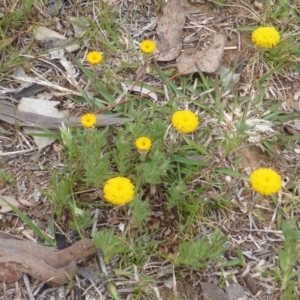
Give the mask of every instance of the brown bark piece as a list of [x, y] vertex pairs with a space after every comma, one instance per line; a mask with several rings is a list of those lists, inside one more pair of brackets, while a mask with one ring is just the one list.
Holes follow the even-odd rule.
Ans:
[[180, 52], [182, 47], [182, 43], [183, 27], [185, 23], [185, 13], [180, 0], [169, 0], [162, 9], [162, 15], [158, 18], [156, 32], [158, 36], [157, 48], [155, 52], [155, 56], [158, 61], [169, 61], [173, 60], [178, 56]]
[[[77, 118], [73, 117], [69, 118], [56, 118], [39, 115], [34, 113], [26, 112], [22, 112], [18, 111], [14, 105], [7, 101], [0, 99], [0, 121], [4, 121], [7, 123], [14, 125], [32, 127], [43, 127], [51, 130], [58, 129], [62, 126], [62, 121], [66, 124], [70, 124], [74, 126], [81, 126], [81, 118]], [[123, 124], [131, 119], [118, 117], [114, 115], [109, 115], [97, 114], [97, 122], [96, 126], [105, 126], [115, 124]]]
[[69, 281], [71, 277], [77, 272], [76, 263], [82, 259], [96, 252], [97, 250], [92, 240], [87, 239], [83, 239], [77, 242], [68, 248], [61, 250], [60, 251], [52, 247], [47, 247], [6, 234], [7, 233], [0, 232], [0, 281], [13, 282], [20, 279], [22, 273], [26, 273], [39, 280], [44, 281], [52, 285], [61, 285]]
[[70, 277], [75, 274], [76, 270], [76, 265], [74, 261], [62, 268], [55, 268], [48, 264], [44, 261], [31, 255], [29, 255], [22, 250], [18, 250], [10, 248], [1, 247], [0, 262], [0, 280], [7, 282], [13, 282], [20, 279], [22, 273], [26, 273], [39, 280], [44, 281], [52, 285], [60, 285], [64, 283], [68, 282]]
[[184, 75], [191, 74], [196, 72], [200, 69], [202, 72], [209, 73], [214, 73], [218, 68], [220, 66], [224, 51], [225, 37], [221, 34], [215, 34], [214, 36], [212, 45], [208, 48], [204, 50], [201, 50], [197, 48], [190, 48], [181, 53], [177, 60], [177, 67], [179, 72]]

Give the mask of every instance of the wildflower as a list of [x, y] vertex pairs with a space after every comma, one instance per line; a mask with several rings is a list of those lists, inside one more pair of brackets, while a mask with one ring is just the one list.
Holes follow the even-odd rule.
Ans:
[[150, 54], [154, 52], [156, 48], [156, 43], [154, 41], [150, 40], [145, 40], [140, 43], [140, 49], [143, 53], [148, 54]]
[[101, 53], [96, 51], [92, 51], [87, 54], [86, 59], [91, 65], [96, 65], [100, 63], [102, 61], [103, 57]]
[[142, 136], [144, 137], [139, 137], [137, 140], [136, 138], [135, 145], [138, 150], [144, 151], [148, 151], [151, 147], [152, 143], [150, 138], [146, 137]]
[[281, 177], [277, 172], [270, 168], [260, 168], [254, 171], [253, 171], [251, 175], [250, 176], [250, 180], [252, 188], [257, 192], [264, 195], [270, 195], [278, 192], [281, 188], [282, 184]]
[[199, 124], [199, 118], [192, 112], [188, 110], [182, 110], [184, 111], [179, 111], [175, 112], [172, 116], [172, 124], [176, 130], [177, 130], [184, 133], [190, 133], [194, 131], [195, 131]]
[[275, 28], [271, 27], [261, 27], [252, 32], [252, 42], [257, 46], [264, 48], [272, 48], [276, 46], [279, 43], [280, 39], [280, 35], [278, 31]]
[[97, 123], [97, 119], [95, 114], [87, 113], [88, 114], [84, 114], [81, 118], [81, 123], [85, 128], [89, 128], [93, 127]]
[[123, 177], [116, 177], [109, 179], [105, 184], [103, 190], [103, 194], [105, 199], [109, 202], [115, 205], [121, 205], [127, 203], [131, 201], [134, 195], [134, 188], [135, 188], [131, 181], [127, 178]]

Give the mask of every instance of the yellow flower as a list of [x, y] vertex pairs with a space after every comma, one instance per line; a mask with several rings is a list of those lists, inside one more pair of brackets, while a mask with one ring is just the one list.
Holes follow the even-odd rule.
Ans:
[[94, 126], [97, 122], [97, 118], [95, 114], [87, 113], [88, 114], [84, 114], [81, 118], [81, 124], [86, 128], [90, 128]]
[[188, 110], [182, 110], [184, 111], [179, 111], [175, 112], [172, 116], [172, 124], [176, 130], [177, 130], [184, 133], [190, 133], [194, 131], [195, 131], [199, 124], [199, 118], [192, 112]]
[[137, 140], [136, 138], [135, 145], [138, 150], [144, 151], [148, 151], [151, 147], [152, 143], [150, 138], [146, 137], [142, 136], [144, 137], [139, 137]]
[[105, 184], [103, 190], [103, 194], [105, 199], [109, 202], [115, 205], [121, 205], [127, 203], [131, 201], [134, 195], [134, 188], [135, 188], [131, 181], [127, 178], [123, 177], [116, 177], [109, 179]]
[[270, 195], [278, 192], [281, 188], [282, 184], [281, 177], [277, 172], [270, 168], [260, 168], [254, 171], [253, 171], [251, 175], [250, 176], [250, 180], [252, 188], [257, 192], [264, 195]]
[[252, 42], [257, 46], [264, 48], [272, 48], [276, 46], [279, 43], [280, 39], [280, 35], [278, 31], [275, 28], [271, 27], [261, 27], [252, 32]]
[[140, 49], [143, 53], [148, 54], [150, 54], [154, 52], [156, 48], [156, 43], [154, 41], [150, 40], [145, 40], [140, 43]]
[[100, 63], [102, 61], [103, 57], [101, 53], [96, 51], [92, 51], [87, 54], [86, 59], [91, 65], [96, 65]]

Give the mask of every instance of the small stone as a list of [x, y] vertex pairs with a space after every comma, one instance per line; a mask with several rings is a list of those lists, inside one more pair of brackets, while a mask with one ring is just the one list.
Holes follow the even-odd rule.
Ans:
[[300, 93], [298, 92], [297, 91], [294, 95], [294, 101], [299, 101], [300, 97]]
[[294, 151], [296, 154], [300, 154], [300, 149], [296, 148], [295, 147]]
[[203, 295], [203, 300], [229, 300], [228, 296], [225, 293], [221, 288], [214, 284], [208, 283], [206, 284], [201, 284]]
[[231, 283], [226, 289], [226, 293], [229, 299], [230, 300], [234, 300], [245, 299], [246, 295], [243, 287], [237, 283]]
[[232, 179], [231, 178], [228, 174], [226, 177], [225, 175], [225, 182], [229, 184], [230, 184]]

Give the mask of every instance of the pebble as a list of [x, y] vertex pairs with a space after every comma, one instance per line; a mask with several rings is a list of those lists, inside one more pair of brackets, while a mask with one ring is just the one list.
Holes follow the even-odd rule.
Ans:
[[300, 97], [300, 92], [295, 92], [294, 97], [294, 101], [299, 101]]

